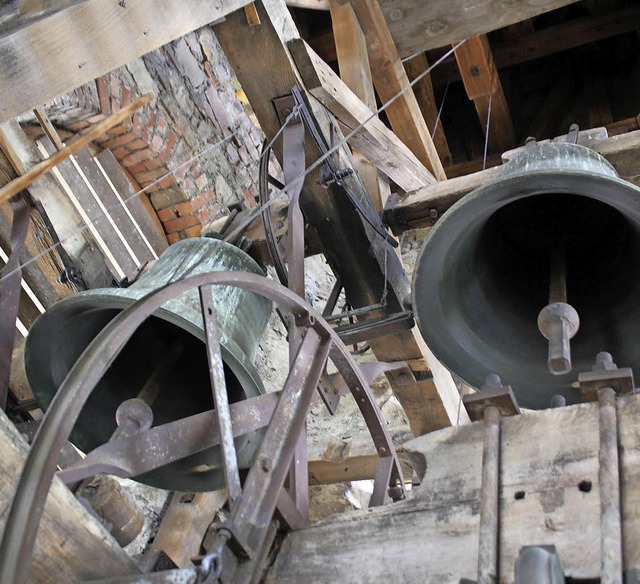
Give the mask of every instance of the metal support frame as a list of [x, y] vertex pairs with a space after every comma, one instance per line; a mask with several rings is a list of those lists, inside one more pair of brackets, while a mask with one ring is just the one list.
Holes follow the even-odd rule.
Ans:
[[[278, 400], [265, 437], [251, 468], [243, 491], [233, 503], [231, 522], [226, 530], [237, 543], [233, 548], [244, 547], [246, 554], [240, 554], [240, 581], [245, 581], [253, 571], [266, 533], [262, 526], [270, 521], [279, 498], [292, 453], [309, 406], [312, 391], [316, 388], [327, 358], [331, 359], [350, 389], [369, 428], [380, 459], [370, 505], [382, 504], [389, 486], [398, 499], [404, 496], [401, 470], [392, 441], [365, 379], [345, 346], [319, 313], [292, 291], [260, 275], [233, 271], [196, 275], [158, 289], [117, 315], [90, 344], [64, 380], [46, 413], [26, 461], [8, 517], [0, 550], [0, 582], [18, 584], [25, 582], [45, 499], [55, 472], [57, 456], [92, 391], [142, 322], [167, 301], [194, 287], [206, 290], [213, 285], [231, 285], [259, 294], [271, 300], [283, 310], [293, 314], [298, 327], [304, 328], [304, 336], [291, 367], [290, 374]], [[150, 428], [107, 445], [123, 447], [122, 440], [136, 440], [144, 446], [144, 438], [160, 428]], [[223, 432], [219, 414], [198, 414], [211, 421], [217, 419], [219, 432]], [[233, 405], [224, 423], [233, 430]], [[215, 330], [210, 319], [206, 330], [211, 342]], [[208, 356], [215, 361], [215, 347], [210, 342]], [[262, 395], [265, 402], [272, 399]]]

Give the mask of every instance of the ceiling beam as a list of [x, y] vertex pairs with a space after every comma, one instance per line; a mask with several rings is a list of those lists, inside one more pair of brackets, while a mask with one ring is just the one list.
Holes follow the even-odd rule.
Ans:
[[410, 185], [426, 186], [437, 181], [433, 176], [402, 141], [359, 99], [333, 71], [328, 65], [321, 60], [305, 42], [300, 39], [291, 42], [289, 46], [306, 87], [336, 118], [340, 122], [348, 136], [358, 128], [348, 140], [351, 145], [365, 155], [371, 163], [375, 165], [405, 191], [414, 190]]
[[455, 56], [468, 98], [473, 101], [485, 136], [488, 132], [488, 152], [502, 152], [514, 146], [515, 138], [513, 126], [508, 106], [499, 76], [486, 35], [482, 35], [471, 38], [456, 46]]
[[[302, 42], [284, 3], [279, 0], [256, 0], [256, 7], [262, 24], [249, 28], [243, 14], [233, 13], [215, 28], [216, 35], [244, 90], [268, 139], [272, 139], [281, 129], [272, 100], [287, 94], [295, 84], [300, 87], [327, 143], [331, 143], [331, 118], [324, 108], [308, 93], [290, 52], [292, 47], [300, 47]], [[378, 303], [388, 281], [387, 311], [396, 311], [401, 308], [402, 294], [409, 291], [408, 280], [395, 253], [379, 235], [373, 232], [342, 192], [324, 188], [317, 182], [318, 172], [309, 175], [305, 183], [307, 189], [299, 199], [307, 221], [316, 228], [331, 267], [343, 282], [347, 297], [354, 308]], [[406, 385], [391, 382], [393, 390], [404, 409], [414, 434], [420, 434], [456, 423], [459, 396], [449, 374], [442, 375], [435, 362], [431, 369], [427, 360], [430, 356], [423, 352], [412, 330], [401, 334], [387, 335], [371, 343], [375, 354], [381, 360], [411, 360], [416, 380]], [[358, 197], [368, 210], [374, 208], [357, 176], [349, 175]], [[318, 157], [317, 149], [310, 138], [306, 150], [306, 165], [311, 165]], [[338, 160], [345, 171], [351, 165], [349, 149], [340, 149]]]
[[383, 104], [389, 103], [385, 110], [391, 126], [395, 133], [433, 174], [439, 180], [444, 180], [446, 176], [441, 162], [409, 81], [379, 4], [377, 0], [350, 0], [357, 18], [365, 34], [375, 88]]
[[[441, 120], [438, 119], [438, 107], [436, 103], [433, 87], [430, 74], [426, 74], [413, 86], [413, 90], [426, 123], [432, 135], [433, 141], [441, 161], [445, 167], [450, 166], [452, 162], [452, 158]], [[429, 64], [423, 52], [404, 62], [404, 66], [410, 81], [413, 81], [430, 68]]]
[[578, 0], [546, 0], [511, 2], [500, 0], [399, 0], [392, 2], [381, 3], [381, 7], [401, 57], [405, 57], [424, 51], [441, 47], [501, 28], [564, 6], [575, 2]]
[[[341, 79], [370, 110], [376, 111], [376, 101], [366, 44], [366, 40], [350, 4], [339, 4], [337, 0], [331, 0], [331, 15]], [[387, 178], [379, 174], [378, 170], [357, 148], [352, 146], [355, 166], [372, 198], [375, 206], [378, 211], [382, 210], [390, 192], [389, 184]]]
[[212, 2], [208, 0], [163, 0], [161, 7], [154, 0], [136, 0], [132, 2], [122, 2], [98, 0], [85, 0], [67, 8], [24, 23], [0, 34], [0, 122], [6, 121], [55, 97], [90, 81], [206, 24], [219, 19], [234, 10], [247, 4], [249, 0], [230, 0], [223, 2]]
[[[440, 182], [435, 185], [421, 189], [404, 197], [390, 210], [384, 215], [396, 234], [408, 229], [430, 226], [449, 208], [464, 196], [473, 190], [496, 179], [502, 167], [498, 166], [486, 170]], [[591, 142], [590, 147], [611, 163], [622, 178], [636, 184], [640, 184], [640, 129], [628, 133]], [[504, 153], [510, 157], [514, 153]], [[589, 131], [583, 133], [588, 136]]]

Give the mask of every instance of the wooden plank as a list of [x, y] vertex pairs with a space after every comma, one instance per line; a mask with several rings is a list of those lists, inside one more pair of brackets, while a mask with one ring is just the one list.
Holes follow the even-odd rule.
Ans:
[[640, 7], [634, 6], [626, 9], [597, 16], [588, 16], [552, 26], [518, 38], [495, 44], [492, 48], [496, 65], [500, 68], [507, 67], [551, 55], [580, 46], [636, 30], [635, 23], [640, 14]]
[[348, 140], [351, 145], [365, 156], [401, 188], [405, 190], [411, 190], [437, 182], [432, 174], [402, 141], [377, 118], [373, 113], [342, 81], [325, 62], [321, 60], [303, 40], [297, 40], [288, 44], [306, 86], [310, 93], [315, 97], [339, 120], [347, 136], [361, 126]]
[[[407, 229], [429, 226], [450, 207], [461, 198], [473, 190], [497, 178], [501, 167], [497, 166], [465, 176], [451, 179], [409, 194], [403, 198], [390, 210], [384, 213], [395, 234]], [[592, 142], [590, 147], [600, 154], [611, 163], [622, 178], [636, 184], [640, 184], [640, 130], [631, 132]]]
[[433, 174], [439, 180], [444, 180], [446, 176], [436, 150], [412, 89], [409, 85], [409, 81], [379, 4], [376, 0], [352, 0], [351, 3], [366, 37], [374, 84], [381, 101], [385, 104], [389, 103], [385, 110], [391, 125], [395, 133]]
[[[375, 95], [364, 34], [356, 18], [352, 8], [349, 4], [339, 4], [337, 0], [331, 0], [331, 15], [341, 79], [372, 112], [377, 109]], [[379, 175], [377, 168], [366, 159], [367, 158], [355, 148], [353, 152], [355, 166], [361, 177], [378, 211], [382, 210], [389, 194], [389, 185], [387, 180]]]
[[208, 527], [213, 521], [217, 512], [224, 506], [227, 500], [226, 490], [209, 492], [195, 493], [187, 493], [175, 492], [151, 545], [151, 549], [164, 551], [179, 568], [193, 567], [192, 558], [200, 555], [202, 543]]
[[126, 207], [132, 216], [139, 229], [155, 254], [158, 256], [169, 246], [161, 223], [146, 194], [135, 188], [127, 177], [119, 163], [110, 150], [104, 150], [93, 158], [99, 165], [122, 198]]
[[330, 10], [330, 4], [328, 0], [286, 0], [287, 6], [295, 8], [299, 8], [317, 10], [321, 10], [326, 11]]
[[[335, 273], [339, 275], [345, 287], [346, 294], [352, 306], [359, 307], [379, 302], [387, 280], [390, 294], [387, 299], [387, 311], [397, 311], [401, 306], [399, 299], [408, 293], [408, 280], [397, 256], [378, 235], [371, 231], [342, 192], [322, 189], [316, 182], [318, 173], [311, 173], [307, 178], [307, 190], [301, 198], [301, 205], [308, 221], [315, 227], [327, 258]], [[290, 93], [293, 84], [304, 87], [288, 49], [300, 45], [299, 36], [285, 7], [275, 0], [263, 0], [255, 3], [262, 23], [259, 27], [247, 27], [243, 14], [231, 13], [216, 29], [216, 34], [252, 106], [267, 138], [274, 138], [280, 127], [271, 99]], [[416, 396], [412, 392], [411, 397], [417, 404], [408, 417], [412, 427], [428, 430], [431, 422], [436, 418], [441, 426], [451, 423], [439, 394]], [[326, 142], [331, 144], [330, 117], [310, 99], [310, 108], [320, 123]], [[407, 342], [404, 336], [389, 336], [388, 340], [396, 353], [403, 354], [402, 345]], [[373, 205], [358, 181], [354, 185], [361, 200], [370, 210]], [[318, 157], [316, 148], [307, 141], [307, 166]], [[341, 164], [350, 164], [350, 153], [346, 150], [339, 150]], [[405, 389], [395, 383], [392, 388], [398, 397]], [[414, 350], [411, 341], [406, 352], [412, 354]]]
[[[372, 441], [370, 433], [366, 430], [360, 430], [349, 435], [342, 435], [338, 438], [332, 435], [315, 436], [309, 439], [308, 454], [309, 480], [311, 485], [338, 483], [357, 480], [374, 479], [379, 457]], [[408, 425], [388, 429], [398, 451], [403, 468], [402, 469], [405, 480], [410, 480], [412, 476], [412, 468], [402, 460], [401, 452], [402, 444], [414, 437]]]
[[[448, 144], [442, 124], [442, 120], [438, 120], [438, 108], [435, 99], [433, 87], [430, 74], [423, 76], [413, 87], [413, 90], [426, 123], [432, 135], [434, 143], [442, 164], [446, 167], [452, 164], [452, 159]], [[404, 62], [404, 66], [410, 82], [414, 80], [429, 68], [429, 64], [423, 52]], [[434, 134], [434, 128], [437, 122], [438, 124]]]
[[[94, 236], [112, 271], [113, 276], [118, 280], [130, 277], [137, 273], [139, 266], [131, 254], [125, 235], [119, 232], [102, 199], [103, 193], [98, 192], [87, 176], [82, 171], [74, 155], [57, 165], [54, 174], [69, 196], [77, 210], [82, 216], [87, 228]], [[39, 142], [43, 152], [50, 154], [56, 150], [48, 139], [44, 138]]]
[[62, 161], [74, 154], [102, 135], [108, 130], [124, 120], [153, 99], [153, 93], [141, 96], [112, 115], [91, 127], [80, 135], [61, 150], [56, 150], [45, 160], [34, 166], [14, 180], [0, 188], [0, 204], [8, 200], [22, 190], [26, 188], [35, 180], [49, 171]]
[[399, 0], [395, 2], [382, 3], [381, 7], [402, 58], [420, 52], [441, 47], [501, 28], [573, 3], [577, 0], [527, 0], [506, 5], [503, 0], [423, 0], [417, 1]]
[[0, 121], [6, 121], [59, 95], [90, 81], [204, 25], [219, 19], [248, 3], [247, 0], [230, 0], [223, 2], [212, 2], [208, 0], [163, 0], [161, 4], [152, 0], [137, 0], [133, 2], [105, 2], [101, 0], [85, 0], [65, 9], [32, 21], [0, 37]]
[[[54, 478], [46, 503], [39, 529], [29, 577], [29, 582], [48, 584], [54, 579], [61, 582], [73, 582], [97, 578], [109, 574], [114, 576], [137, 573], [139, 569], [108, 533], [75, 499], [67, 487]], [[0, 449], [2, 453], [3, 471], [0, 475], [0, 497], [2, 512], [0, 516], [0, 529], [4, 530], [8, 506], [13, 496], [28, 450], [28, 446], [4, 413], [0, 411]]]
[[[29, 193], [42, 207], [53, 227], [61, 244], [59, 249], [66, 254], [75, 269], [81, 272], [83, 281], [90, 287], [108, 287], [112, 285], [113, 278], [95, 241], [87, 231], [81, 219], [61, 187], [52, 176], [45, 175], [29, 186]], [[0, 124], [0, 147], [5, 153], [18, 173], [23, 173], [43, 159], [41, 154], [16, 121]], [[56, 260], [53, 267], [57, 271], [58, 264]], [[55, 255], [46, 260], [54, 261]], [[46, 225], [41, 225], [39, 229], [45, 229]]]
[[[423, 483], [405, 501], [372, 510], [345, 514], [288, 535], [266, 582], [285, 583], [308, 580], [320, 584], [339, 581], [353, 583], [396, 581], [411, 584], [458, 584], [461, 578], [476, 577], [481, 479], [483, 422], [458, 428], [449, 428], [420, 437], [403, 445], [405, 452], [410, 457]], [[583, 579], [600, 577], [600, 497], [598, 481], [598, 455], [599, 445], [598, 404], [594, 402], [504, 418], [501, 423], [500, 550], [500, 584], [512, 584], [514, 580], [514, 561], [523, 545], [555, 545], [567, 576]], [[625, 546], [625, 569], [640, 568], [640, 555], [637, 544], [640, 526], [640, 452], [637, 447], [640, 436], [640, 398], [636, 395], [618, 399]]]
[[488, 152], [501, 152], [515, 145], [515, 137], [511, 117], [500, 79], [486, 35], [481, 35], [469, 39], [465, 42], [456, 45], [455, 56], [468, 97], [473, 100], [485, 137], [488, 131]]

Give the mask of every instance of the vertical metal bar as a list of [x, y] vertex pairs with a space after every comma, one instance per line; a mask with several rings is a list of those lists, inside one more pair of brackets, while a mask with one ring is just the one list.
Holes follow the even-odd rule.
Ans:
[[18, 316], [22, 275], [19, 256], [22, 252], [28, 228], [30, 212], [30, 206], [24, 194], [11, 202], [13, 213], [10, 241], [11, 248], [8, 260], [1, 272], [0, 285], [0, 408], [5, 409], [8, 396], [8, 388], [15, 335], [16, 321]]
[[266, 433], [245, 482], [243, 494], [232, 508], [230, 525], [252, 550], [257, 551], [262, 544], [262, 540], [273, 514], [279, 490], [283, 483], [301, 430], [304, 424], [311, 400], [327, 358], [331, 342], [321, 338], [315, 330], [308, 328], [288, 377]]
[[233, 502], [242, 492], [240, 481], [236, 452], [233, 437], [232, 425], [222, 358], [219, 340], [216, 312], [213, 296], [213, 286], [205, 285], [199, 288], [206, 338], [207, 353], [215, 410], [218, 420], [220, 436], [220, 445], [223, 457], [223, 468], [227, 486], [229, 501]]
[[622, 537], [620, 495], [620, 486], [616, 397], [614, 390], [610, 388], [603, 388], [598, 391], [600, 440], [599, 455], [599, 475], [601, 514], [601, 584], [622, 584], [623, 580], [622, 551]]
[[379, 506], [383, 505], [386, 497], [392, 471], [395, 462], [392, 456], [380, 456], [377, 466], [374, 481], [374, 489], [369, 502], [369, 507]]
[[478, 558], [478, 584], [495, 584], [498, 580], [498, 542], [499, 508], [499, 470], [500, 448], [500, 411], [496, 406], [490, 405], [484, 409], [484, 427], [482, 473]]

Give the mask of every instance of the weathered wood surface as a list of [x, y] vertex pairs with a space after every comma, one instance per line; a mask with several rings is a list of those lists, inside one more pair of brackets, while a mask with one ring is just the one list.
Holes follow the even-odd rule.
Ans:
[[399, 52], [402, 57], [440, 47], [501, 28], [575, 2], [577, 0], [527, 0], [515, 3], [508, 3], [501, 0], [425, 0], [418, 1], [399, 0], [381, 0], [380, 5]]
[[[45, 175], [30, 185], [29, 192], [35, 200], [41, 204], [49, 219], [61, 244], [61, 248], [73, 262], [75, 268], [82, 272], [82, 278], [89, 287], [109, 287], [112, 283], [113, 279], [94, 240], [84, 227], [82, 220], [74, 208], [63, 189], [53, 176]], [[0, 146], [17, 172], [22, 174], [42, 160], [42, 155], [37, 148], [20, 127], [16, 120], [0, 124]]]
[[[132, 574], [138, 571], [134, 563], [107, 532], [76, 500], [68, 488], [55, 478], [48, 496], [38, 534], [29, 578], [29, 582], [47, 584], [54, 582], [76, 582], [100, 577], [106, 574], [117, 575]], [[2, 465], [0, 476], [0, 527], [3, 531], [9, 506], [28, 450], [28, 446], [4, 413], [0, 411], [0, 446]]]
[[[288, 536], [267, 579], [269, 583], [312, 581], [316, 583], [343, 582], [356, 583], [394, 581], [409, 583], [457, 584], [462, 577], [476, 579], [482, 452], [482, 421], [471, 425], [449, 428], [420, 437], [404, 445], [404, 451], [424, 480], [406, 501], [365, 512], [356, 512], [337, 517]], [[523, 545], [555, 545], [567, 575], [576, 578], [598, 578], [600, 573], [600, 500], [598, 478], [598, 453], [599, 445], [598, 404], [594, 402], [502, 419], [501, 443], [500, 534], [500, 584], [513, 583], [515, 559]], [[637, 545], [640, 525], [640, 397], [628, 396], [618, 400], [622, 479], [622, 492], [625, 568], [640, 568], [640, 552]]]
[[413, 190], [436, 182], [434, 176], [414, 154], [347, 86], [324, 61], [323, 62], [303, 40], [297, 40], [290, 43], [290, 47], [297, 66], [308, 90], [315, 97], [332, 113], [341, 124], [350, 145], [359, 150], [370, 162], [376, 166], [404, 190]]
[[[409, 228], [415, 228], [433, 225], [436, 219], [461, 198], [473, 190], [497, 178], [501, 167], [497, 166], [465, 176], [447, 180], [411, 193], [404, 197], [389, 211], [385, 215], [395, 234]], [[640, 181], [640, 129], [632, 132], [590, 142], [590, 147], [610, 162], [622, 178], [637, 185]]]
[[193, 566], [191, 559], [201, 554], [201, 547], [207, 530], [217, 513], [227, 500], [226, 490], [198, 493], [187, 493], [175, 492], [152, 544], [151, 549], [164, 551], [180, 569]]
[[373, 74], [373, 81], [380, 100], [386, 105], [385, 110], [392, 128], [398, 137], [434, 175], [437, 180], [445, 180], [446, 176], [440, 159], [409, 81], [395, 44], [377, 0], [351, 0], [351, 4], [367, 40], [367, 47]]
[[[343, 193], [324, 189], [317, 184], [317, 172], [308, 176], [300, 202], [306, 218], [316, 229], [332, 269], [340, 276], [351, 304], [355, 308], [380, 302], [386, 276], [389, 286], [388, 311], [399, 310], [408, 280], [398, 258], [385, 241], [366, 224]], [[299, 36], [285, 6], [275, 0], [264, 0], [255, 2], [262, 25], [249, 27], [243, 14], [233, 13], [215, 28], [216, 34], [268, 138], [273, 138], [280, 129], [272, 99], [288, 94], [294, 84], [304, 87], [298, 70], [289, 51], [293, 41], [298, 42]], [[405, 410], [415, 435], [453, 424], [457, 414], [448, 406], [455, 401], [457, 393], [452, 383], [436, 387], [423, 359], [420, 382], [405, 387], [392, 382], [394, 392]], [[391, 335], [375, 341], [374, 352], [380, 360], [417, 360], [425, 355], [413, 335]], [[317, 118], [327, 143], [331, 143], [330, 116], [310, 97], [310, 108]], [[372, 209], [371, 201], [359, 180], [353, 180], [356, 194], [368, 209]], [[317, 149], [307, 139], [307, 166], [318, 157]], [[339, 160], [347, 167], [352, 167], [350, 152], [340, 149]]]
[[223, 17], [230, 12], [247, 4], [247, 0], [176, 0], [121, 2], [98, 0], [85, 0], [67, 8], [27, 22], [0, 36], [0, 121], [6, 121], [63, 93], [90, 81], [191, 31]]

